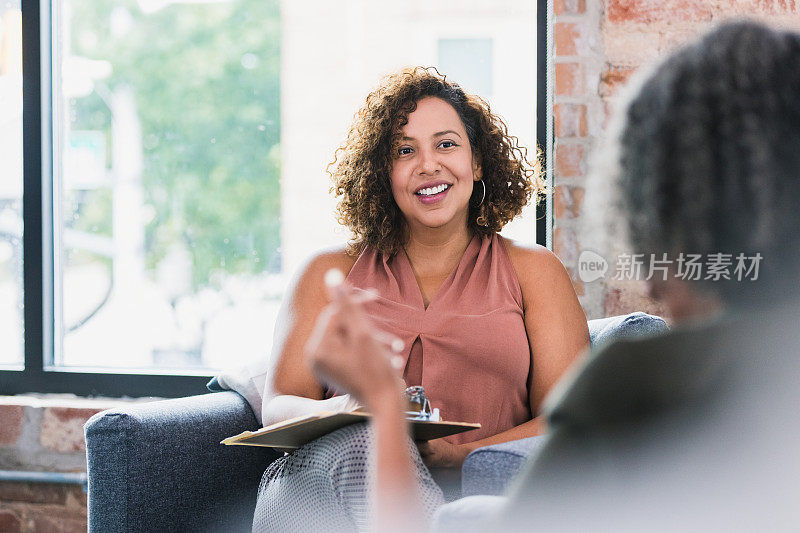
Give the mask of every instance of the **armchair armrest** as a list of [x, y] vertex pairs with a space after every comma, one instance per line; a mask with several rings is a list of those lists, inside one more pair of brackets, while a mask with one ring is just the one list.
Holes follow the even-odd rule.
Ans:
[[260, 425], [245, 400], [233, 391], [133, 405], [104, 411], [92, 417], [85, 425], [88, 474], [88, 523], [90, 532], [171, 531], [249, 531], [260, 478], [266, 466], [279, 455], [270, 449], [219, 445], [221, 439], [243, 431], [257, 429]]
[[521, 469], [526, 460], [535, 455], [545, 441], [545, 436], [537, 436], [479, 448], [471, 452], [466, 458], [462, 468], [462, 496], [491, 495], [495, 496], [504, 494], [510, 482]]
[[590, 345], [594, 347], [620, 339], [654, 335], [668, 331], [669, 327], [663, 318], [641, 312], [636, 312], [626, 315], [620, 315], [587, 321], [590, 334]]

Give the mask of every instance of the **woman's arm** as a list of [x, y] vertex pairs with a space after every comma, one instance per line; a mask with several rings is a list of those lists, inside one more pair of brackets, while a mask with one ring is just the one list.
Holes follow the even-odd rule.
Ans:
[[262, 408], [262, 426], [267, 426], [293, 418], [325, 412], [350, 412], [361, 406], [348, 394], [344, 394], [323, 400], [316, 400], [304, 397], [291, 395], [277, 395], [264, 402]]
[[530, 348], [531, 370], [528, 379], [530, 409], [534, 419], [487, 438], [460, 445], [455, 445], [439, 439], [420, 444], [420, 453], [428, 466], [460, 466], [471, 451], [481, 447], [539, 435], [545, 432], [545, 422], [540, 415], [541, 405], [546, 395], [576, 359], [589, 345], [589, 336], [587, 322], [568, 274], [560, 261], [552, 252], [541, 246], [530, 248], [518, 246], [504, 239], [522, 290], [524, 321]]
[[531, 371], [529, 376], [530, 406], [534, 419], [539, 416], [544, 398], [572, 364], [589, 346], [589, 335], [586, 317], [581, 307], [569, 276], [559, 258], [544, 247], [525, 248], [509, 243], [508, 249], [522, 289], [524, 318], [531, 354]]
[[479, 440], [462, 444], [452, 444], [442, 439], [438, 439], [417, 443], [422, 459], [428, 467], [460, 467], [464, 462], [468, 454], [475, 449], [487, 446], [539, 435], [545, 433], [545, 422], [541, 416], [492, 436]]
[[[264, 397], [265, 409], [275, 396], [288, 395], [319, 400], [323, 399], [323, 388], [313, 374], [304, 354], [304, 347], [322, 310], [328, 303], [323, 280], [325, 272], [332, 268], [336, 268], [347, 274], [355, 261], [342, 250], [322, 253], [311, 259], [294, 280], [285, 298], [276, 324], [275, 339], [272, 352], [277, 359], [271, 379], [267, 383]], [[292, 407], [292, 402], [280, 401], [272, 407]], [[271, 418], [280, 419], [281, 413], [270, 413]]]
[[374, 328], [351, 289], [343, 285], [331, 291], [332, 303], [321, 313], [306, 347], [307, 358], [313, 371], [323, 379], [350, 393], [365, 405], [372, 414], [371, 423], [375, 429], [376, 478], [374, 531], [406, 531], [424, 527], [415, 478], [415, 471], [408, 447], [408, 428], [404, 413], [404, 383], [398, 372], [390, 363], [392, 340]]

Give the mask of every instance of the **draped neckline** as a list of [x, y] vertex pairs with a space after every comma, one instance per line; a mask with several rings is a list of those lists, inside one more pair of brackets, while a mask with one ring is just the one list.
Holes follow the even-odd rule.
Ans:
[[420, 284], [415, 275], [411, 261], [404, 247], [402, 249], [402, 253], [398, 253], [399, 265], [402, 277], [404, 277], [408, 283], [412, 283], [416, 287], [415, 296], [416, 300], [415, 304], [420, 308], [423, 313], [429, 310], [439, 301], [443, 298], [449, 288], [464, 271], [465, 265], [469, 258], [477, 256], [476, 248], [480, 249], [480, 244], [481, 240], [477, 234], [473, 234], [471, 239], [458, 262], [439, 287], [436, 289], [427, 305], [425, 303]]

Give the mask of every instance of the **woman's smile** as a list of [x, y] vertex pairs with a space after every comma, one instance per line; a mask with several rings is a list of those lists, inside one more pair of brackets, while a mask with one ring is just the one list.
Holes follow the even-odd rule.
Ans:
[[448, 192], [452, 186], [452, 184], [444, 182], [440, 182], [432, 184], [424, 184], [414, 193], [417, 195], [420, 202], [425, 205], [431, 205], [436, 204], [444, 200]]

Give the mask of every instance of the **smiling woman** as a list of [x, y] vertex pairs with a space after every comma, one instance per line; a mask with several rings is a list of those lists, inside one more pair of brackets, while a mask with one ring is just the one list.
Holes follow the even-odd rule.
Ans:
[[[400, 397], [393, 385], [423, 386], [432, 405], [445, 420], [481, 423], [480, 429], [409, 446], [426, 514], [459, 493], [459, 487], [451, 482], [469, 452], [482, 446], [541, 434], [538, 416], [543, 397], [589, 341], [585, 319], [566, 271], [556, 257], [542, 246], [522, 247], [496, 233], [521, 211], [532, 195], [539, 196], [543, 188], [537, 162], [532, 163], [487, 104], [431, 69], [413, 68], [387, 77], [366, 99], [332, 168], [341, 221], [354, 233], [349, 247], [316, 255], [300, 274], [294, 289], [284, 303], [271, 392], [325, 401], [338, 394], [337, 385], [316, 376], [305, 357], [306, 351], [324, 357], [337, 348], [317, 342], [331, 330], [346, 330], [350, 321], [331, 322], [340, 310], [336, 302], [328, 306], [323, 277], [332, 267], [342, 271], [355, 292], [368, 291], [379, 296], [364, 302], [365, 331], [374, 330], [392, 348], [401, 373], [391, 378], [392, 386], [381, 386], [390, 405]], [[361, 529], [368, 523], [368, 460], [373, 444], [369, 430], [362, 424], [334, 432], [271, 464], [265, 472], [260, 488], [254, 527], [256, 531], [314, 531], [324, 526], [307, 521], [311, 510], [335, 530]], [[279, 413], [266, 412], [270, 419], [290, 418]], [[388, 349], [373, 341], [374, 352]], [[406, 445], [403, 435], [393, 445]]]

